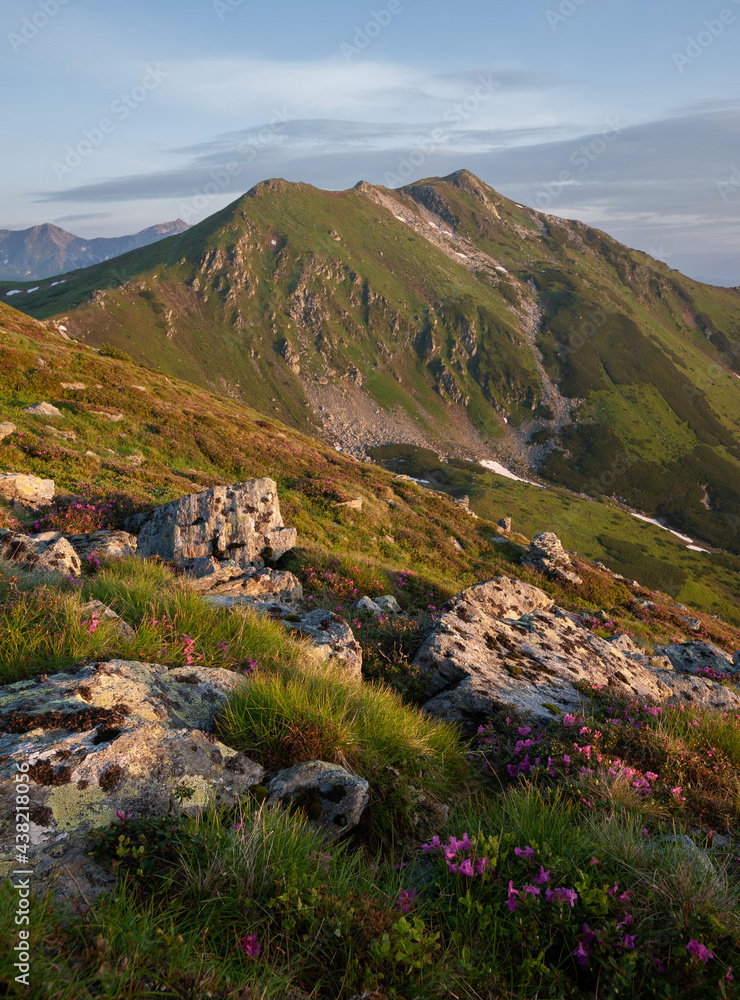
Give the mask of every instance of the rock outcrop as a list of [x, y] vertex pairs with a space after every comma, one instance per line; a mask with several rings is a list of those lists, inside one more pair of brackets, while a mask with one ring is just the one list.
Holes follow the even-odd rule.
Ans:
[[0, 876], [14, 867], [15, 825], [11, 822], [19, 771], [26, 776], [30, 849], [28, 860], [34, 871], [36, 892], [44, 889], [52, 875], [59, 874], [62, 895], [76, 891], [64, 872], [69, 867], [93, 894], [106, 886], [106, 875], [85, 856], [87, 832], [115, 820], [117, 812], [142, 816], [162, 814], [173, 808], [179, 794], [186, 810], [195, 810], [211, 802], [232, 805], [264, 778], [261, 766], [219, 742], [211, 733], [215, 713], [244, 679], [227, 670], [188, 667], [170, 670], [163, 666], [120, 661], [85, 666], [77, 671], [33, 678], [0, 689]]
[[138, 554], [143, 557], [157, 556], [177, 563], [198, 578], [218, 572], [220, 564], [228, 560], [247, 570], [264, 568], [265, 560], [277, 559], [297, 543], [296, 529], [285, 528], [280, 512], [276, 483], [270, 479], [260, 479], [230, 486], [218, 486], [197, 494], [190, 495], [129, 519], [125, 527], [138, 536]]
[[9, 501], [30, 507], [49, 503], [53, 500], [55, 493], [55, 482], [50, 479], [42, 479], [33, 475], [20, 473], [0, 473], [0, 496]]
[[552, 599], [539, 589], [516, 580], [501, 577], [473, 587], [452, 598], [434, 630], [417, 653], [414, 663], [427, 681], [429, 696], [423, 708], [427, 713], [474, 728], [503, 703], [545, 718], [577, 710], [583, 701], [575, 683], [611, 689], [618, 694], [663, 702], [737, 711], [740, 707], [740, 694], [713, 681], [672, 670], [655, 666], [646, 658], [634, 658], [582, 626], [575, 616], [554, 606]]
[[279, 772], [267, 785], [271, 803], [279, 803], [287, 808], [304, 812], [311, 827], [325, 834], [330, 841], [336, 840], [358, 824], [369, 799], [369, 786], [367, 781], [338, 765], [319, 761], [312, 761], [299, 764]]
[[578, 576], [570, 570], [571, 560], [557, 535], [551, 532], [540, 532], [531, 540], [528, 553], [524, 558], [524, 563], [555, 578], [578, 584], [582, 582]]
[[24, 569], [42, 573], [54, 573], [76, 577], [81, 574], [81, 565], [79, 557], [73, 548], [60, 532], [46, 532], [33, 536], [29, 536], [8, 532], [0, 535], [0, 557], [7, 559]]

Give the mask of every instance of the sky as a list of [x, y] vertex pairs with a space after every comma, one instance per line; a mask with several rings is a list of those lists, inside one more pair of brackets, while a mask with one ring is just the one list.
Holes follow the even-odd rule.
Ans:
[[245, 0], [4, 0], [0, 13], [0, 142], [0, 228], [20, 229], [49, 221], [86, 238], [127, 234], [178, 217], [197, 223], [265, 178], [280, 177], [332, 189], [347, 189], [362, 180], [394, 187], [466, 167], [507, 197], [555, 215], [582, 220], [695, 276], [740, 285], [740, 0], [455, 0], [328, 0], [319, 5], [289, 1], [258, 4]]

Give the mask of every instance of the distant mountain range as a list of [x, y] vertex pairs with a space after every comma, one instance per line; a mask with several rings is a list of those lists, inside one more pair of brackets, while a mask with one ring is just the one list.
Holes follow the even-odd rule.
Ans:
[[0, 283], [0, 298], [41, 320], [49, 320], [91, 346], [114, 348], [163, 372], [239, 400], [312, 436], [318, 432], [350, 454], [384, 459], [415, 446], [462, 458], [497, 460], [515, 472], [595, 497], [618, 497], [695, 538], [740, 553], [740, 291], [699, 283], [582, 223], [555, 218], [509, 200], [465, 170], [393, 189], [361, 183], [349, 191], [322, 191], [307, 184], [268, 180], [188, 231], [55, 281]]
[[181, 233], [190, 227], [178, 218], [173, 222], [167, 222], [149, 227], [135, 234], [111, 238], [84, 239], [52, 224], [45, 224], [22, 230], [0, 230], [0, 280], [13, 280], [32, 281], [66, 273], [111, 259], [132, 250], [149, 245], [171, 235]]

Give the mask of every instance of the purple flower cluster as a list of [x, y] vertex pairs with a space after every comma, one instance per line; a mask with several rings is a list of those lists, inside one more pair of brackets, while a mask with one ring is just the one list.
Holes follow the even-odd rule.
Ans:
[[490, 862], [487, 857], [476, 858], [474, 845], [466, 832], [460, 840], [451, 835], [447, 846], [441, 842], [439, 836], [435, 835], [429, 844], [424, 844], [421, 849], [426, 853], [433, 851], [440, 851], [444, 856], [449, 872], [460, 877], [472, 878], [476, 875], [484, 875]]

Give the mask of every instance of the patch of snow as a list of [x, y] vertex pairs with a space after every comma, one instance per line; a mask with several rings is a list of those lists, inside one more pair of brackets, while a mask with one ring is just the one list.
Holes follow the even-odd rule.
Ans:
[[439, 229], [439, 226], [436, 224], [430, 221], [429, 220], [428, 225], [436, 229]]
[[40, 286], [36, 286], [32, 288], [26, 290], [27, 294], [30, 293], [32, 293], [38, 290], [39, 290]]
[[458, 251], [455, 251], [456, 255], [463, 258], [463, 259], [467, 259], [467, 256], [464, 254]]
[[514, 203], [516, 207], [517, 207], [521, 209], [525, 206], [522, 205], [517, 203]]
[[273, 239], [271, 241], [271, 245], [274, 246], [278, 245], [277, 244], [277, 240]]
[[496, 265], [496, 270], [497, 270], [503, 273], [509, 273], [507, 269], [504, 267], [500, 265]]
[[711, 554], [710, 551], [695, 545], [687, 545], [687, 549], [693, 551], [703, 553]]
[[68, 328], [64, 325], [60, 325], [56, 328], [61, 332], [66, 333]]
[[6, 294], [6, 298], [7, 297], [17, 294], [21, 294], [23, 290], [17, 289], [13, 290], [9, 290]]
[[405, 221], [404, 217], [401, 216], [394, 213], [394, 216], [397, 220], [401, 221]]
[[488, 460], [479, 460], [480, 465], [496, 474], [512, 480], [529, 484], [539, 488], [546, 488], [540, 484], [519, 477], [496, 461]]
[[424, 479], [418, 479], [409, 476], [408, 479], [414, 482], [421, 484], [429, 484], [429, 481]]
[[640, 520], [654, 525], [664, 530], [668, 531], [683, 541], [693, 544], [693, 539], [665, 526], [658, 521], [649, 517], [632, 512], [632, 516]]

